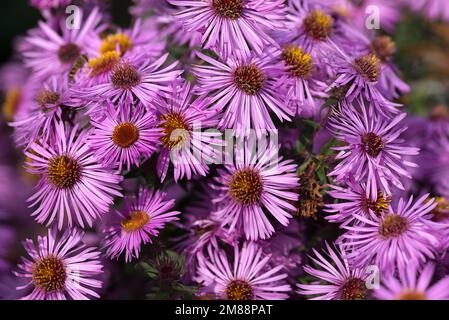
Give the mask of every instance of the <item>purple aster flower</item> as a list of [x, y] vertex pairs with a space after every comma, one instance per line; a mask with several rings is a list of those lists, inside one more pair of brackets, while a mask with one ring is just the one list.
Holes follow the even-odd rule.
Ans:
[[114, 63], [112, 68], [106, 72], [105, 82], [90, 86], [85, 85], [81, 82], [73, 90], [74, 93], [84, 97], [85, 100], [100, 102], [108, 100], [121, 103], [132, 103], [136, 97], [144, 106], [148, 108], [150, 103], [155, 99], [158, 94], [170, 92], [170, 88], [169, 83], [173, 82], [183, 71], [175, 69], [178, 63], [176, 61], [167, 66], [163, 66], [167, 59], [168, 53], [158, 59], [154, 60], [143, 55], [130, 55], [121, 59], [119, 63]]
[[348, 104], [344, 103], [339, 106], [338, 110], [334, 110], [329, 122], [330, 130], [334, 132], [337, 139], [346, 143], [343, 147], [334, 147], [338, 152], [336, 159], [341, 160], [329, 175], [335, 176], [337, 182], [346, 180], [350, 173], [358, 181], [366, 181], [366, 187], [372, 199], [375, 200], [379, 189], [386, 194], [391, 195], [390, 183], [400, 189], [404, 189], [401, 177], [411, 178], [411, 175], [407, 172], [406, 167], [415, 167], [415, 164], [403, 159], [404, 156], [414, 155], [418, 154], [419, 148], [403, 146], [403, 140], [398, 136], [408, 128], [397, 125], [407, 115], [403, 113], [388, 121], [375, 117], [368, 117], [364, 106], [361, 102], [361, 114], [353, 107]]
[[278, 82], [283, 83], [288, 87], [288, 99], [292, 105], [296, 110], [296, 114], [306, 117], [313, 117], [319, 114], [320, 106], [324, 103], [323, 99], [329, 96], [324, 91], [328, 88], [327, 84], [320, 79], [317, 62], [312, 59], [311, 54], [307, 52], [297, 45], [292, 44], [288, 44], [283, 47], [281, 57], [285, 66], [285, 72]]
[[359, 56], [375, 55], [379, 61], [380, 71], [376, 87], [383, 96], [388, 99], [394, 99], [399, 97], [403, 94], [410, 92], [410, 87], [403, 81], [399, 78], [397, 69], [392, 62], [393, 57], [396, 52], [396, 45], [390, 36], [383, 35], [381, 36], [370, 36], [369, 38], [363, 34], [359, 34], [357, 44], [355, 44]]
[[58, 8], [66, 6], [70, 4], [72, 2], [69, 0], [30, 0], [30, 5], [42, 10]]
[[89, 54], [87, 63], [74, 75], [74, 81], [80, 87], [87, 87], [99, 85], [109, 81], [111, 74], [120, 63], [123, 56], [132, 58], [142, 52], [145, 52], [145, 58], [154, 59], [161, 57], [165, 48], [165, 43], [159, 35], [160, 31], [155, 26], [154, 22], [148, 20], [143, 22], [138, 18], [134, 23], [131, 29], [118, 29], [113, 33], [109, 34], [101, 39], [99, 38], [91, 40], [87, 49]]
[[373, 7], [377, 7], [378, 8], [380, 28], [391, 33], [394, 31], [396, 26], [401, 18], [401, 10], [400, 1], [380, 0], [360, 0], [356, 1], [348, 0], [324, 0], [332, 7], [333, 11], [346, 21], [351, 24], [353, 28], [360, 30], [366, 29], [366, 24], [367, 18]]
[[10, 265], [9, 259], [12, 249], [16, 242], [16, 233], [14, 229], [10, 226], [4, 224], [0, 224], [0, 273], [5, 273], [9, 271]]
[[30, 70], [26, 68], [23, 64], [17, 63], [8, 63], [0, 68], [0, 89], [4, 95], [4, 98], [1, 106], [4, 119], [7, 121], [17, 121], [25, 118], [29, 116], [31, 110], [35, 104], [38, 89], [42, 89], [42, 81], [37, 81], [30, 76]]
[[211, 95], [211, 102], [213, 108], [223, 112], [223, 116], [219, 124], [220, 129], [231, 128], [244, 133], [248, 133], [250, 129], [255, 129], [258, 135], [268, 129], [276, 129], [270, 115], [270, 111], [274, 113], [278, 119], [290, 121], [290, 116], [294, 113], [287, 104], [285, 100], [285, 94], [277, 80], [284, 68], [283, 62], [275, 62], [276, 56], [280, 53], [273, 52], [266, 55], [245, 57], [239, 58], [231, 56], [223, 63], [201, 53], [197, 55], [211, 65], [198, 65], [192, 69], [198, 81], [198, 92]]
[[95, 56], [102, 55], [108, 52], [115, 51], [121, 55], [119, 56], [125, 56], [131, 54], [135, 54], [144, 51], [147, 57], [156, 58], [162, 56], [163, 51], [165, 48], [165, 43], [159, 35], [159, 30], [155, 27], [154, 23], [142, 22], [141, 18], [137, 18], [130, 29], [125, 29], [119, 28], [112, 33], [107, 35], [103, 39], [97, 38], [89, 43], [89, 47], [95, 55]]
[[213, 214], [214, 210], [217, 207], [212, 200], [216, 192], [206, 184], [200, 184], [200, 187], [196, 188], [197, 192], [193, 194], [198, 198], [193, 203], [185, 208], [183, 216], [184, 222], [175, 224], [188, 233], [176, 239], [178, 243], [177, 248], [184, 252], [186, 252], [188, 256], [203, 252], [206, 247], [211, 246], [219, 249], [219, 242], [221, 241], [230, 245], [235, 245], [238, 236], [236, 233], [232, 233], [223, 225], [222, 221]]
[[[112, 74], [122, 61], [120, 53], [116, 51], [108, 51], [104, 53], [93, 55], [83, 66], [83, 67], [74, 74], [72, 82], [74, 82], [73, 91], [81, 90], [94, 86], [102, 85], [110, 81]], [[79, 99], [85, 104], [92, 104], [97, 107], [93, 100], [98, 100], [78, 94]]]
[[55, 124], [62, 119], [63, 108], [67, 108], [75, 104], [68, 89], [68, 82], [60, 77], [54, 76], [36, 88], [36, 94], [27, 107], [27, 111], [17, 114], [15, 121], [9, 124], [15, 128], [15, 142], [20, 146], [27, 146], [39, 139], [46, 141], [51, 140], [55, 134]]
[[243, 230], [247, 240], [268, 239], [274, 232], [273, 224], [269, 221], [267, 212], [285, 227], [288, 223], [296, 209], [293, 203], [298, 200], [298, 194], [292, 191], [299, 187], [299, 179], [295, 172], [298, 167], [290, 160], [283, 160], [279, 155], [279, 146], [269, 146], [265, 148], [259, 148], [257, 152], [252, 152], [252, 144], [246, 140], [242, 149], [236, 148], [233, 162], [225, 164], [224, 170], [219, 168], [213, 189], [218, 191], [212, 202], [218, 205], [218, 209], [214, 213], [224, 224], [229, 225], [230, 232]]
[[397, 98], [402, 95], [410, 92], [410, 87], [403, 81], [399, 78], [397, 69], [392, 62], [392, 58], [396, 52], [396, 45], [389, 36], [377, 36], [370, 44], [372, 50], [381, 61], [382, 67], [382, 71], [377, 86], [380, 91], [386, 98], [391, 99]]
[[175, 181], [184, 178], [191, 179], [193, 175], [198, 175], [205, 176], [209, 170], [207, 164], [213, 162], [221, 157], [221, 148], [223, 143], [221, 139], [221, 132], [217, 131], [205, 131], [208, 129], [215, 129], [218, 122], [217, 111], [209, 109], [210, 99], [201, 96], [194, 98], [194, 88], [192, 88], [190, 83], [186, 81], [182, 83], [177, 81], [172, 84], [171, 89], [171, 94], [164, 98], [160, 97], [153, 103], [159, 122], [159, 126], [162, 130], [163, 136], [161, 137], [162, 149], [157, 161], [157, 172], [162, 182], [165, 178], [171, 161], [174, 167], [174, 177]]
[[216, 295], [219, 299], [236, 300], [282, 300], [288, 298], [288, 293], [292, 288], [284, 281], [288, 274], [282, 273], [283, 266], [279, 265], [273, 268], [268, 269], [267, 266], [270, 260], [270, 255], [263, 255], [262, 249], [255, 244], [247, 242], [243, 244], [241, 251], [237, 246], [234, 247], [233, 268], [231, 266], [230, 261], [226, 256], [225, 250], [209, 247], [207, 255], [199, 259], [198, 275], [196, 281], [207, 286], [201, 290], [205, 293]]
[[288, 11], [286, 17], [286, 30], [277, 31], [274, 33], [276, 39], [281, 45], [294, 44], [311, 54], [313, 60], [319, 63], [323, 62], [323, 58], [328, 54], [335, 51], [331, 44], [335, 44], [344, 48], [346, 43], [354, 43], [353, 38], [351, 35], [353, 28], [348, 26], [343, 19], [335, 19], [333, 10], [329, 5], [321, 1], [311, 0], [292, 0], [288, 2]]
[[300, 251], [304, 244], [305, 237], [302, 236], [305, 230], [304, 226], [293, 220], [285, 230], [280, 230], [268, 241], [260, 241], [260, 244], [263, 249], [264, 253], [272, 255], [268, 265], [273, 268], [279, 265], [283, 265], [285, 270], [288, 274], [288, 278], [289, 282], [295, 280], [301, 270], [300, 266], [303, 260], [303, 255]]
[[156, 118], [153, 113], [147, 112], [141, 104], [133, 105], [125, 104], [116, 109], [114, 105], [110, 104], [107, 109], [104, 120], [100, 121], [90, 121], [95, 128], [88, 137], [88, 144], [91, 149], [95, 151], [95, 156], [107, 167], [113, 166], [114, 167], [118, 166], [118, 171], [122, 170], [124, 164], [129, 171], [132, 164], [139, 166], [139, 163], [150, 157], [157, 148], [161, 134], [161, 129], [156, 128], [157, 123]]
[[449, 182], [446, 177], [449, 177], [449, 140], [447, 136], [436, 137], [426, 140], [424, 145], [427, 149], [425, 153], [421, 157], [420, 165], [425, 169], [423, 176], [426, 182], [431, 184], [435, 190], [436, 193], [445, 197], [449, 197]]
[[439, 104], [434, 107], [431, 112], [428, 119], [421, 120], [421, 124], [423, 128], [427, 133], [426, 136], [433, 138], [440, 136], [449, 135], [449, 107], [443, 104]]
[[63, 75], [67, 77], [74, 63], [81, 55], [86, 53], [86, 49], [89, 43], [95, 39], [100, 29], [97, 27], [101, 19], [98, 8], [94, 8], [85, 21], [81, 15], [81, 29], [74, 28], [70, 29], [65, 27], [61, 28], [63, 34], [59, 34], [46, 23], [41, 21], [39, 23], [39, 29], [33, 30], [25, 40], [25, 44], [21, 50], [25, 61], [25, 65], [34, 71], [34, 76], [40, 79], [44, 79], [52, 75]]
[[225, 243], [232, 246], [236, 245], [237, 243], [238, 234], [229, 232], [228, 228], [218, 219], [212, 214], [202, 218], [192, 214], [184, 214], [184, 223], [179, 223], [178, 227], [188, 232], [175, 240], [179, 242], [177, 249], [186, 256], [186, 266], [187, 272], [186, 276], [192, 278], [195, 276], [196, 269], [198, 266], [198, 260], [202, 257], [209, 247], [219, 248], [219, 244]]
[[437, 258], [440, 262], [444, 261], [446, 256], [448, 255], [449, 243], [449, 201], [445, 198], [440, 196], [435, 198], [435, 203], [438, 205], [430, 212], [431, 220], [439, 224], [438, 229], [436, 234], [439, 239], [439, 244], [437, 250]]
[[423, 14], [429, 18], [433, 20], [437, 20], [441, 19], [445, 21], [449, 21], [449, 8], [446, 0], [401, 0], [410, 6], [414, 10], [419, 13]]
[[356, 266], [362, 266], [370, 264], [375, 264], [383, 271], [387, 272], [392, 270], [397, 266], [399, 270], [407, 268], [412, 263], [420, 264], [428, 258], [434, 258], [436, 249], [439, 243], [437, 234], [442, 225], [431, 221], [430, 213], [437, 205], [433, 200], [427, 200], [428, 195], [424, 195], [413, 203], [413, 196], [407, 201], [401, 198], [396, 207], [389, 206], [388, 212], [379, 217], [373, 214], [369, 217], [358, 215], [354, 216], [364, 224], [343, 227], [349, 231], [341, 236], [340, 241], [343, 248], [348, 249], [346, 258]]
[[189, 256], [195, 256], [209, 246], [219, 247], [218, 242], [219, 240], [231, 245], [235, 244], [235, 234], [231, 234], [225, 226], [212, 214], [205, 218], [201, 219], [193, 215], [185, 214], [186, 223], [182, 227], [189, 231], [189, 236], [185, 236], [185, 241], [183, 241], [182, 246], [185, 252]]
[[153, 24], [157, 24], [164, 38], [167, 38], [168, 40], [176, 45], [182, 46], [186, 46], [190, 56], [194, 57], [194, 48], [199, 49], [201, 46], [201, 42], [202, 34], [199, 32], [185, 32], [182, 22], [175, 16], [174, 11], [179, 10], [170, 8], [165, 14], [159, 14], [148, 19], [148, 23], [152, 22]]
[[206, 184], [201, 184], [194, 194], [198, 199], [193, 203], [184, 209], [183, 222], [177, 222], [174, 224], [186, 233], [173, 239], [176, 243], [176, 249], [186, 255], [186, 266], [189, 277], [194, 277], [197, 265], [197, 258], [207, 250], [207, 247], [212, 246], [218, 249], [221, 244], [225, 243], [232, 246], [236, 245], [239, 235], [235, 233], [231, 233], [228, 229], [213, 213], [215, 206], [212, 201], [214, 191]]
[[12, 61], [7, 63], [0, 66], [0, 90], [4, 91], [8, 91], [10, 89], [20, 87], [26, 82], [29, 77], [29, 70], [21, 63]]
[[194, 1], [178, 0], [169, 0], [169, 3], [181, 7], [181, 11], [175, 16], [183, 22], [185, 29], [189, 32], [202, 32], [202, 38], [203, 48], [214, 50], [226, 56], [230, 53], [244, 52], [248, 56], [252, 50], [258, 54], [262, 53], [266, 45], [278, 47], [277, 43], [269, 36], [267, 31], [281, 29], [284, 27], [282, 20], [285, 13], [284, 0], [267, 0], [263, 1], [255, 0], [198, 0]]
[[[384, 68], [385, 68], [377, 54], [371, 53], [366, 54], [357, 50], [350, 55], [344, 52], [335, 45], [336, 53], [329, 54], [327, 63], [335, 69], [336, 77], [335, 81], [330, 86], [328, 91], [344, 89], [346, 99], [350, 102], [360, 99], [366, 99], [369, 103], [369, 112], [370, 116], [379, 115], [388, 118], [392, 115], [399, 113], [398, 107], [402, 105], [390, 101], [385, 98], [379, 90], [378, 85], [380, 79]], [[393, 84], [399, 87], [403, 85], [401, 81]], [[393, 77], [388, 80], [392, 81]]]
[[145, 16], [149, 13], [153, 13], [156, 12], [160, 14], [168, 10], [169, 6], [168, 1], [166, 0], [134, 0], [132, 5], [129, 10], [132, 15], [137, 17], [141, 17]]
[[310, 300], [360, 300], [368, 298], [370, 293], [367, 287], [367, 277], [370, 275], [365, 268], [356, 269], [350, 267], [347, 261], [343, 258], [344, 252], [339, 246], [334, 249], [326, 242], [326, 250], [323, 250], [325, 255], [320, 254], [317, 250], [313, 249], [314, 256], [308, 256], [317, 267], [306, 265], [304, 267], [304, 271], [321, 281], [309, 284], [298, 284], [298, 293], [307, 296], [312, 296]]
[[123, 180], [121, 176], [113, 174], [111, 170], [100, 165], [86, 144], [87, 131], [78, 132], [78, 126], [65, 130], [63, 123], [57, 123], [55, 138], [49, 143], [45, 141], [33, 142], [26, 154], [30, 160], [27, 164], [27, 168], [30, 173], [42, 175], [36, 187], [36, 192], [27, 200], [31, 203], [30, 207], [37, 206], [32, 214], [40, 224], [47, 221], [47, 226], [56, 221], [61, 230], [65, 219], [71, 227], [74, 219], [78, 225], [84, 228], [86, 222], [88, 226], [92, 226], [92, 222], [108, 210], [113, 201], [113, 196], [122, 196], [119, 183]]
[[342, 226], [349, 225], [360, 221], [356, 219], [356, 215], [364, 215], [368, 217], [373, 214], [379, 217], [383, 215], [387, 211], [392, 199], [390, 195], [383, 195], [381, 191], [378, 191], [376, 199], [374, 201], [369, 195], [369, 190], [366, 189], [365, 183], [358, 183], [353, 179], [346, 181], [349, 187], [343, 187], [335, 185], [328, 185], [332, 189], [327, 191], [327, 194], [341, 202], [327, 204], [324, 211], [330, 214], [325, 219], [334, 223], [342, 223]]
[[175, 204], [174, 200], [165, 201], [166, 194], [159, 191], [148, 190], [141, 188], [138, 195], [130, 198], [125, 198], [125, 206], [123, 210], [116, 210], [115, 215], [113, 216], [109, 226], [104, 230], [105, 236], [105, 245], [107, 249], [107, 254], [111, 259], [118, 258], [125, 250], [126, 263], [139, 256], [141, 245], [153, 242], [150, 237], [157, 237], [160, 229], [164, 228], [166, 223], [180, 219], [176, 216], [181, 212], [171, 210]]
[[429, 263], [420, 270], [417, 266], [409, 266], [399, 272], [399, 277], [397, 278], [392, 275], [387, 276], [379, 289], [375, 290], [375, 297], [384, 300], [449, 300], [449, 277], [443, 278], [431, 285], [431, 282], [434, 275], [435, 266], [433, 264]]
[[54, 229], [48, 231], [48, 236], [38, 237], [37, 245], [31, 240], [27, 239], [24, 246], [30, 258], [23, 258], [23, 262], [18, 266], [19, 270], [15, 274], [16, 276], [24, 279], [28, 282], [23, 286], [17, 287], [17, 290], [31, 289], [33, 291], [21, 299], [32, 300], [64, 300], [68, 299], [81, 300], [86, 300], [90, 298], [99, 298], [99, 294], [94, 291], [102, 286], [102, 282], [94, 278], [102, 273], [103, 267], [100, 260], [100, 252], [94, 247], [87, 247], [82, 243], [83, 233], [75, 230], [67, 230], [62, 236], [58, 237]]

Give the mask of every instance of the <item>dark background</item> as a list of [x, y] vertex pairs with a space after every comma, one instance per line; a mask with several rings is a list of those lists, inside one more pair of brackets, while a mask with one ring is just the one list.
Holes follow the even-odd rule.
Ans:
[[[10, 58], [13, 53], [13, 45], [15, 36], [25, 35], [28, 30], [36, 26], [37, 22], [41, 17], [39, 10], [29, 5], [28, 0], [2, 0], [0, 3], [0, 64], [4, 63]], [[125, 26], [129, 25], [131, 18], [128, 12], [128, 7], [132, 4], [132, 0], [101, 0], [99, 1], [109, 3], [112, 18], [114, 23], [121, 26]]]

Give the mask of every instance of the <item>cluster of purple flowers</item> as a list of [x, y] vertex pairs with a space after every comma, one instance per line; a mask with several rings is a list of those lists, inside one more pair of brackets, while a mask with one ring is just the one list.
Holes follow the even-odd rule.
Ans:
[[[396, 47], [391, 37], [365, 28], [366, 7], [378, 6], [384, 31], [394, 31], [403, 5], [449, 21], [449, 12], [444, 0], [397, 1], [371, 0], [353, 2], [345, 0], [136, 0], [130, 11], [134, 18], [131, 28], [114, 27], [100, 1], [86, 1], [79, 5], [79, 28], [68, 25], [64, 9], [71, 1], [35, 0], [30, 3], [40, 9], [45, 19], [16, 43], [20, 62], [11, 73], [23, 75], [17, 83], [10, 77], [4, 114], [13, 130], [14, 143], [24, 152], [26, 171], [39, 177], [32, 195], [27, 200], [36, 222], [49, 229], [45, 236], [23, 243], [28, 256], [15, 269], [15, 274], [23, 283], [17, 287], [23, 299], [84, 299], [100, 297], [106, 258], [132, 263], [140, 259], [143, 248], [152, 245], [170, 224], [180, 233], [167, 244], [186, 256], [187, 281], [200, 286], [196, 296], [238, 300], [279, 299], [301, 296], [314, 299], [449, 299], [449, 278], [440, 277], [432, 284], [435, 266], [444, 259], [449, 246], [449, 201], [449, 130], [447, 118], [429, 125], [407, 115], [398, 98], [410, 90], [392, 61]], [[296, 124], [304, 118], [319, 125], [325, 138], [335, 140], [328, 178], [327, 204], [322, 203], [324, 191], [316, 191], [304, 175], [304, 165], [296, 158], [282, 155], [282, 143], [259, 143], [272, 132]], [[324, 254], [315, 249], [308, 258], [300, 254], [306, 225], [297, 212], [319, 206], [329, 224], [338, 224], [340, 235], [333, 243], [325, 243]], [[177, 193], [192, 189], [197, 202], [180, 210]], [[86, 244], [85, 232], [95, 232], [100, 239], [96, 245]], [[297, 283], [300, 271], [315, 278], [309, 283]], [[373, 273], [381, 278], [377, 288], [368, 285]], [[297, 133], [279, 139], [296, 143]], [[222, 139], [225, 131], [235, 132], [233, 139]], [[426, 179], [430, 179], [428, 190], [421, 186]], [[137, 181], [137, 188], [129, 188], [130, 180]], [[9, 232], [0, 228], [0, 239]], [[173, 54], [175, 47], [183, 54]]]

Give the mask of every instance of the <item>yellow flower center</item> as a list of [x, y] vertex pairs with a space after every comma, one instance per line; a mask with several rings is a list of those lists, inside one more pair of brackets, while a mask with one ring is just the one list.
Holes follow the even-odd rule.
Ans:
[[20, 89], [21, 88], [11, 88], [11, 89], [7, 91], [5, 96], [5, 100], [2, 107], [3, 114], [6, 120], [8, 121], [12, 120], [18, 109], [21, 99], [22, 93]]
[[306, 53], [299, 47], [290, 43], [289, 45], [285, 46], [282, 53], [282, 56], [285, 62], [290, 68], [290, 73], [295, 77], [303, 78], [307, 78], [310, 74], [312, 70], [313, 66], [313, 62], [310, 54]]
[[382, 192], [378, 190], [377, 196], [377, 200], [373, 202], [368, 198], [363, 198], [362, 201], [362, 207], [367, 215], [368, 213], [369, 215], [369, 210], [372, 210], [375, 215], [380, 218], [387, 210], [389, 205], [391, 202], [391, 196], [384, 196]]
[[332, 33], [334, 21], [332, 17], [326, 13], [320, 10], [316, 10], [309, 13], [305, 18], [303, 24], [304, 31], [311, 37], [316, 40], [323, 41]]
[[121, 221], [121, 225], [124, 231], [131, 232], [136, 231], [141, 229], [147, 224], [150, 219], [149, 215], [145, 212], [140, 210], [138, 211], [134, 211], [130, 213], [128, 217], [125, 218]]
[[47, 292], [53, 292], [63, 290], [66, 278], [66, 271], [65, 267], [63, 263], [59, 258], [52, 256], [47, 256], [49, 257], [44, 257], [34, 264], [32, 274], [32, 280], [35, 286]]
[[98, 57], [90, 59], [88, 63], [88, 67], [91, 69], [90, 74], [91, 78], [98, 75], [103, 74], [112, 70], [117, 66], [120, 60], [120, 55], [115, 51], [110, 51], [105, 53]]
[[120, 55], [122, 55], [126, 52], [131, 49], [133, 45], [132, 41], [126, 34], [122, 33], [118, 33], [114, 34], [111, 34], [104, 38], [100, 46], [100, 53], [103, 54], [108, 52], [115, 51], [118, 47]]
[[354, 60], [353, 65], [356, 71], [366, 80], [370, 82], [374, 82], [378, 80], [381, 74], [381, 70], [380, 59], [374, 54], [369, 54], [360, 57]]
[[188, 142], [190, 138], [190, 133], [191, 129], [187, 123], [185, 119], [180, 113], [174, 112], [169, 112], [169, 113], [160, 117], [161, 122], [160, 128], [163, 128], [163, 135], [161, 139], [163, 146], [168, 149], [173, 149], [176, 145], [179, 149]]
[[[434, 201], [438, 204], [437, 205], [431, 212], [433, 221], [441, 221], [445, 220], [449, 218], [449, 202], [443, 197], [436, 197]], [[431, 199], [432, 198], [428, 198], [425, 202], [428, 203]]]

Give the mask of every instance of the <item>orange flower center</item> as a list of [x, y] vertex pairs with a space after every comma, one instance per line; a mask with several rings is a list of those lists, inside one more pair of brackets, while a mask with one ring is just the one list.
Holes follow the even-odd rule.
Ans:
[[130, 213], [128, 217], [124, 218], [121, 222], [121, 226], [125, 231], [130, 232], [136, 231], [142, 228], [147, 224], [150, 219], [149, 215], [145, 212], [140, 210], [138, 211], [134, 211]]
[[407, 291], [400, 294], [398, 298], [400, 300], [427, 300], [427, 297], [425, 293], [414, 290], [409, 290], [411, 291]]
[[112, 138], [113, 142], [118, 146], [122, 148], [127, 148], [134, 144], [139, 138], [139, 130], [134, 124], [127, 122], [126, 122], [116, 126], [113, 131]]
[[189, 141], [191, 128], [189, 126], [183, 115], [179, 113], [175, 112], [169, 112], [169, 113], [160, 117], [160, 119], [162, 122], [159, 127], [163, 128], [163, 135], [161, 139], [163, 146], [168, 149], [173, 149], [175, 146], [179, 148], [183, 146]]
[[363, 198], [362, 201], [362, 207], [366, 214], [369, 214], [369, 210], [372, 210], [375, 215], [380, 218], [387, 211], [388, 207], [391, 202], [391, 196], [385, 196], [381, 193], [383, 192], [378, 191], [377, 198], [377, 200], [373, 202], [371, 199], [367, 198]]
[[36, 101], [43, 111], [47, 111], [53, 106], [57, 105], [59, 102], [61, 97], [59, 93], [48, 90], [41, 90], [43, 91], [39, 92], [36, 98]]

